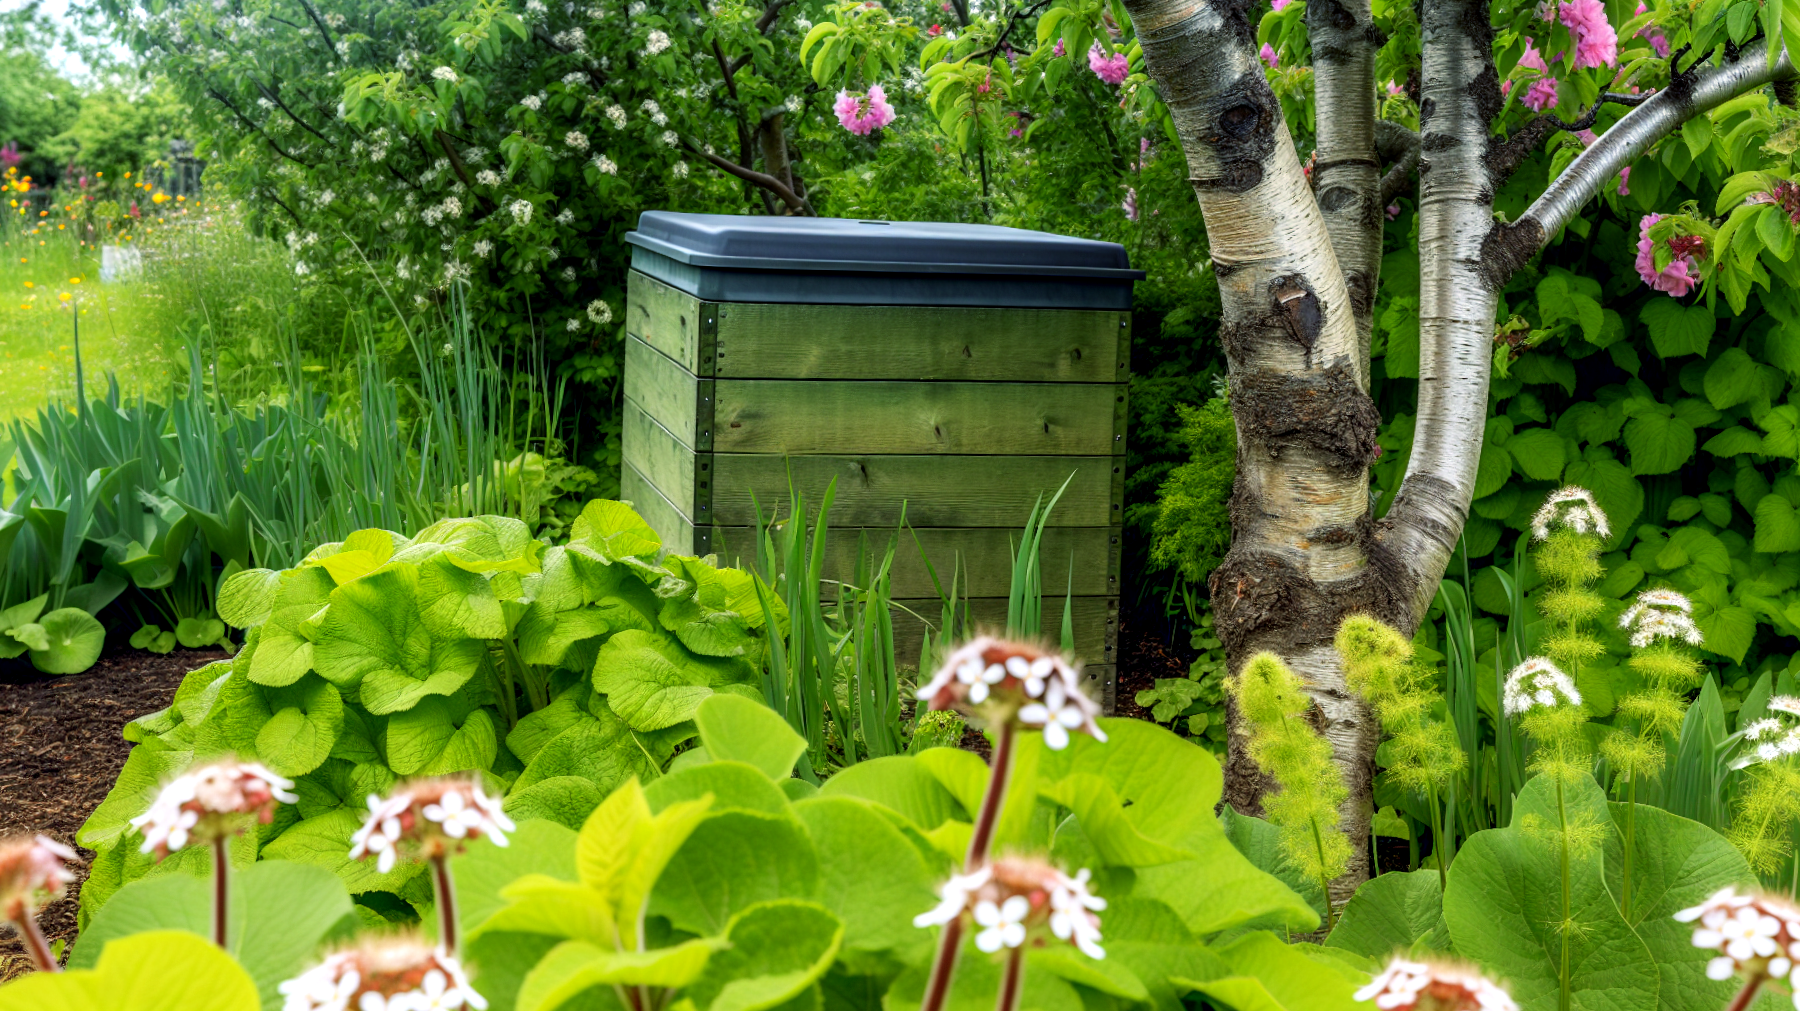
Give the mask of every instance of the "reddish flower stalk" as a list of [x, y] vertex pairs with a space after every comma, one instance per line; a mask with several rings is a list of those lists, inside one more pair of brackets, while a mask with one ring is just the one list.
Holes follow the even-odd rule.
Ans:
[[214, 883], [212, 913], [214, 942], [222, 949], [228, 949], [227, 936], [228, 904], [229, 849], [227, 836], [217, 836], [212, 841]]
[[1017, 1011], [1022, 991], [1023, 962], [1024, 948], [1020, 947], [1011, 949], [1006, 965], [996, 1004], [996, 1011]]
[[444, 953], [454, 956], [457, 950], [458, 936], [456, 903], [453, 886], [445, 855], [441, 853], [430, 858], [434, 876], [436, 908], [438, 914], [440, 947]]
[[59, 972], [61, 967], [36, 921], [35, 910], [40, 902], [53, 900], [63, 895], [66, 887], [76, 876], [64, 865], [79, 859], [73, 850], [44, 836], [14, 840], [0, 847], [0, 914], [17, 928], [34, 962], [40, 971]]

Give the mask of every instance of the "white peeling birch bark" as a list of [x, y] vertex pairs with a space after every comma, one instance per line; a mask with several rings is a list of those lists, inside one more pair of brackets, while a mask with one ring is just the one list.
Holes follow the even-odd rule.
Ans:
[[1360, 350], [1359, 363], [1366, 389], [1374, 295], [1381, 263], [1384, 215], [1380, 191], [1382, 178], [1376, 151], [1375, 56], [1385, 38], [1373, 23], [1370, 0], [1310, 0], [1306, 13], [1314, 69], [1316, 138], [1313, 185], [1352, 304]]
[[[1367, 846], [1376, 726], [1366, 708], [1344, 685], [1341, 662], [1329, 644], [1343, 615], [1369, 602], [1365, 545], [1369, 538], [1367, 466], [1379, 453], [1374, 440], [1379, 420], [1366, 392], [1366, 357], [1330, 232], [1298, 161], [1290, 135], [1257, 57], [1244, 5], [1202, 0], [1126, 0], [1149, 70], [1172, 114], [1204, 217], [1222, 301], [1221, 335], [1230, 367], [1231, 401], [1239, 439], [1237, 483], [1232, 500], [1233, 546], [1211, 581], [1216, 626], [1235, 667], [1257, 650], [1280, 655], [1305, 680], [1351, 793], [1340, 814], [1355, 854], [1350, 871], [1331, 887], [1339, 905], [1368, 874]], [[1226, 800], [1242, 812], [1261, 813], [1262, 777], [1236, 742], [1227, 769]], [[1374, 184], [1372, 109], [1368, 118], [1369, 186]]]

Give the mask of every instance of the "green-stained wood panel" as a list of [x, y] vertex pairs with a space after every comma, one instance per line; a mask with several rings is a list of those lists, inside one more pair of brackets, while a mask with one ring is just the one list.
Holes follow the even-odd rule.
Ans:
[[712, 523], [723, 526], [747, 526], [755, 523], [752, 490], [766, 513], [774, 504], [787, 502], [790, 484], [804, 493], [814, 509], [826, 486], [837, 479], [831, 524], [852, 527], [894, 527], [904, 500], [908, 522], [921, 527], [1022, 527], [1040, 493], [1047, 499], [1074, 474], [1050, 519], [1055, 526], [1108, 527], [1121, 521], [1123, 480], [1115, 481], [1123, 458], [1018, 456], [1014, 457], [886, 455], [852, 456], [782, 456], [722, 453], [713, 455]]
[[815, 305], [705, 302], [634, 270], [629, 274], [627, 330], [696, 374], [724, 378], [1012, 381], [1111, 383], [1126, 379], [1129, 313], [1119, 311], [965, 307]]
[[1067, 384], [859, 381], [729, 380], [717, 380], [712, 447], [721, 452], [803, 454], [854, 451], [897, 454], [1108, 455], [1124, 444], [1116, 438], [1115, 411], [1123, 410], [1123, 387], [1099, 384]]
[[637, 338], [626, 338], [624, 384], [626, 397], [688, 447], [703, 450], [711, 448], [714, 381], [697, 379], [677, 363]]
[[622, 448], [625, 462], [633, 466], [671, 502], [682, 504], [682, 513], [689, 519], [699, 511], [697, 493], [711, 497], [711, 454], [697, 454], [667, 429], [650, 417], [636, 401], [627, 396], [622, 411]]
[[[964, 568], [957, 595], [1002, 596], [1010, 591], [1010, 554], [1022, 534], [1019, 528], [916, 528], [900, 532], [891, 575], [891, 594], [901, 597], [929, 596], [937, 592], [920, 550], [930, 562], [944, 591], [949, 592], [952, 566], [960, 554]], [[1116, 528], [1050, 527], [1045, 532], [1040, 553], [1046, 585], [1060, 594], [1068, 587], [1073, 557], [1073, 592], [1078, 595], [1115, 594], [1119, 532]], [[828, 578], [849, 579], [855, 568], [860, 534], [865, 537], [866, 557], [878, 562], [897, 527], [847, 528], [833, 524], [829, 531], [823, 574]], [[686, 521], [664, 541], [688, 545], [686, 551], [717, 554], [727, 565], [754, 561], [756, 531], [751, 527], [701, 527], [699, 542]], [[773, 504], [785, 505], [785, 497], [776, 503], [763, 502], [765, 512]]]
[[711, 313], [714, 306], [637, 271], [630, 271], [628, 277], [626, 331], [696, 375], [711, 373], [711, 359], [702, 360], [702, 330], [710, 330], [717, 317]]
[[654, 487], [650, 481], [628, 462], [621, 466], [621, 499], [631, 504], [664, 541], [664, 547], [678, 554], [694, 554], [691, 540], [680, 540], [681, 532], [688, 527], [687, 519], [679, 508]]

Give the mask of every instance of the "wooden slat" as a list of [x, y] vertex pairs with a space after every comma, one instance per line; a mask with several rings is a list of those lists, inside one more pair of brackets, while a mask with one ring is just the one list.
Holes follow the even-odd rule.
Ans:
[[712, 435], [709, 424], [701, 423], [712, 411], [713, 382], [709, 380], [699, 380], [679, 364], [637, 338], [628, 336], [626, 340], [624, 382], [625, 396], [685, 445], [698, 451], [709, 448]]
[[[1104, 596], [1074, 597], [1072, 604], [1072, 623], [1075, 634], [1075, 656], [1085, 664], [1111, 665], [1116, 655], [1117, 598]], [[897, 658], [903, 663], [917, 663], [924, 625], [918, 616], [896, 608], [894, 622]], [[1005, 623], [1007, 598], [999, 597], [971, 599], [969, 610], [974, 627], [981, 630], [1000, 629]], [[1045, 594], [1043, 619], [1045, 635], [1054, 643], [1060, 636], [1063, 597]], [[936, 625], [940, 619], [942, 605], [935, 599], [895, 601]]]
[[[717, 306], [716, 377], [725, 378], [861, 379], [1072, 382], [1103, 383], [1123, 381], [1126, 371], [1119, 356], [1120, 330], [1129, 326], [1129, 314], [1115, 311], [730, 303]], [[679, 312], [660, 301], [650, 306], [651, 313]], [[670, 328], [659, 319], [651, 326]]]
[[[898, 597], [927, 597], [937, 593], [920, 553], [921, 545], [947, 593], [954, 561], [960, 551], [964, 566], [958, 596], [1004, 596], [1010, 589], [1010, 545], [1017, 542], [1022, 532], [1016, 528], [915, 528], [910, 532], [901, 532], [891, 576], [891, 595]], [[1074, 555], [1073, 592], [1078, 595], [1115, 594], [1119, 530], [1107, 527], [1047, 527], [1040, 553], [1047, 592], [1063, 593], [1069, 584], [1070, 556]], [[854, 573], [860, 535], [866, 535], [867, 555], [873, 564], [884, 554], [895, 528], [842, 528], [834, 525], [829, 533], [823, 574], [828, 578], [847, 579]], [[756, 531], [751, 527], [713, 527], [702, 531], [710, 537], [707, 550], [718, 555], [724, 565], [754, 559]]]
[[621, 468], [621, 499], [629, 503], [661, 537], [665, 548], [677, 554], [690, 555], [696, 553], [692, 541], [692, 525], [677, 506], [665, 497], [633, 466], [628, 463]]
[[719, 451], [798, 454], [844, 452], [897, 454], [944, 453], [1011, 455], [1099, 455], [1114, 453], [1117, 408], [1123, 405], [1124, 387], [1106, 384], [944, 383], [763, 380], [718, 380], [712, 448]]
[[909, 522], [920, 527], [1022, 527], [1040, 493], [1047, 499], [1074, 474], [1049, 521], [1052, 526], [1107, 527], [1121, 522], [1122, 500], [1114, 496], [1113, 469], [1122, 466], [1121, 458], [1036, 456], [1011, 457], [883, 455], [861, 456], [782, 456], [720, 453], [713, 456], [713, 524], [744, 527], [755, 523], [752, 490], [767, 513], [774, 504], [787, 502], [790, 484], [806, 494], [812, 512], [830, 481], [838, 480], [831, 516], [833, 525], [893, 529], [898, 523], [903, 501]]
[[626, 331], [696, 374], [708, 373], [711, 368], [701, 366], [700, 353], [703, 304], [691, 295], [635, 270], [628, 274]]
[[697, 454], [653, 418], [634, 400], [627, 397], [622, 412], [622, 447], [625, 462], [636, 468], [645, 479], [673, 503], [678, 503], [683, 516], [690, 519], [701, 510], [696, 507], [696, 491], [704, 492], [710, 499], [711, 467], [710, 454]]

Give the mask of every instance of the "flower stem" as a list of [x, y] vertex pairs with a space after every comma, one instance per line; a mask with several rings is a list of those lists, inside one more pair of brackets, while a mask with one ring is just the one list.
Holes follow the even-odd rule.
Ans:
[[1631, 907], [1632, 866], [1633, 860], [1635, 817], [1635, 796], [1636, 778], [1635, 769], [1628, 785], [1626, 821], [1622, 868], [1621, 891], [1621, 916], [1629, 922]]
[[1024, 950], [1022, 946], [1010, 950], [996, 1004], [996, 1011], [1016, 1011], [1022, 992], [1023, 960]]
[[429, 857], [433, 872], [435, 891], [435, 901], [439, 924], [440, 947], [446, 955], [455, 956], [458, 940], [457, 914], [454, 888], [447, 864], [447, 857], [442, 853]]
[[62, 968], [54, 955], [36, 920], [35, 913], [24, 900], [20, 899], [7, 909], [7, 917], [17, 928], [28, 952], [39, 970], [45, 972], [61, 972]]
[[1746, 1011], [1757, 994], [1761, 986], [1766, 979], [1766, 974], [1760, 972], [1751, 975], [1744, 986], [1728, 1005], [1726, 1011]]
[[1443, 853], [1445, 844], [1440, 809], [1437, 799], [1435, 782], [1429, 782], [1426, 787], [1428, 796], [1428, 806], [1431, 817], [1431, 829], [1433, 836], [1433, 850], [1440, 879], [1440, 894], [1447, 892], [1447, 878], [1446, 861]]
[[[991, 761], [990, 778], [977, 813], [965, 862], [965, 872], [986, 864], [1006, 793], [1012, 764], [1016, 730], [1010, 718], [998, 727]], [[920, 1011], [941, 1011], [948, 997], [964, 930], [964, 919], [960, 916], [943, 925]]]
[[221, 833], [212, 842], [214, 882], [212, 911], [213, 939], [218, 947], [228, 950], [228, 911], [229, 837]]
[[1571, 995], [1570, 956], [1571, 938], [1571, 893], [1567, 819], [1562, 778], [1557, 778], [1557, 797], [1560, 832], [1560, 855], [1562, 910], [1562, 920], [1559, 931], [1561, 935], [1561, 965], [1559, 975], [1559, 1011], [1569, 1011]]

